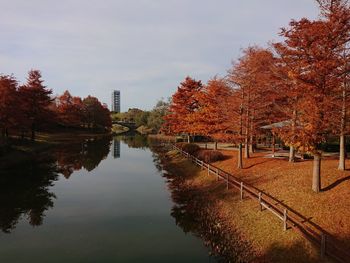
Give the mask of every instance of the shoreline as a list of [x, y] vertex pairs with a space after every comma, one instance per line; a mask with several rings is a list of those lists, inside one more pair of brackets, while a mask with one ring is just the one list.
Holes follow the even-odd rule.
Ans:
[[11, 169], [16, 166], [25, 164], [30, 162], [35, 159], [38, 154], [42, 154], [50, 150], [56, 146], [61, 145], [72, 143], [76, 143], [80, 141], [87, 140], [93, 140], [103, 138], [109, 136], [113, 136], [109, 133], [92, 133], [94, 132], [68, 131], [70, 132], [46, 133], [38, 133], [35, 141], [27, 140], [29, 139], [24, 140], [14, 137], [9, 137], [10, 145], [10, 149], [0, 155], [0, 169]]
[[152, 149], [158, 156], [160, 165], [165, 172], [163, 176], [167, 179], [167, 185], [175, 205], [172, 209], [172, 215], [175, 219], [177, 225], [182, 228], [185, 233], [190, 232], [202, 239], [205, 246], [209, 248], [211, 255], [220, 262], [267, 262], [256, 257], [257, 252], [250, 243], [238, 229], [230, 224], [225, 216], [221, 212], [219, 207], [221, 206], [220, 201], [216, 199], [214, 193], [218, 193], [224, 190], [225, 186], [218, 184], [211, 188], [210, 182], [203, 181], [198, 184], [198, 178], [195, 174], [199, 172], [198, 168], [192, 165], [186, 160], [182, 158], [173, 151], [164, 151], [163, 146], [157, 146]]
[[[328, 259], [321, 260], [319, 254], [319, 250], [294, 231], [282, 231], [280, 222], [275, 218], [267, 213], [261, 214], [255, 203], [249, 200], [240, 201], [239, 193], [233, 189], [226, 190], [225, 183], [217, 180], [214, 176], [207, 175], [206, 171], [202, 171], [190, 162], [186, 160], [175, 152], [171, 150], [160, 155], [165, 164], [164, 169], [170, 174], [174, 174], [178, 177], [182, 178], [183, 182], [179, 187], [187, 191], [194, 193], [192, 197], [194, 200], [203, 198], [209, 202], [214, 213], [226, 226], [223, 230], [229, 236], [239, 236], [236, 238], [246, 245], [241, 248], [245, 258], [238, 261], [242, 262], [333, 262]], [[237, 259], [231, 255], [225, 255], [228, 261]], [[231, 249], [237, 250], [236, 244]], [[231, 247], [232, 243], [225, 246]], [[249, 250], [246, 248], [248, 243]], [[216, 222], [217, 218], [212, 223]]]

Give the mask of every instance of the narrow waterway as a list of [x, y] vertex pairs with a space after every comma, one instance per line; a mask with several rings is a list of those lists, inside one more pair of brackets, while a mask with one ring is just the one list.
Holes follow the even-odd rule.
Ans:
[[209, 254], [201, 239], [177, 225], [172, 209], [176, 205], [172, 199], [166, 181], [155, 160], [155, 155], [147, 146], [147, 140], [139, 136], [81, 142], [57, 147], [34, 161], [10, 171], [0, 171], [0, 262], [129, 262], [216, 262]]

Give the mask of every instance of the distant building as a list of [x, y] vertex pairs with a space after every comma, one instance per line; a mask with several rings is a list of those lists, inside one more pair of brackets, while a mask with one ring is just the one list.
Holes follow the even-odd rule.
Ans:
[[120, 111], [120, 107], [121, 103], [120, 98], [120, 91], [118, 90], [114, 90], [112, 93], [112, 100], [111, 111], [113, 112], [115, 112], [119, 113]]

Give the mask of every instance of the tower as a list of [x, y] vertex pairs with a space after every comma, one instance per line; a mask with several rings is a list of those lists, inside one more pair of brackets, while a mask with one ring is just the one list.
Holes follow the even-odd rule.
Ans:
[[112, 93], [112, 97], [111, 110], [112, 112], [116, 112], [119, 113], [120, 111], [120, 91], [118, 90], [114, 90]]

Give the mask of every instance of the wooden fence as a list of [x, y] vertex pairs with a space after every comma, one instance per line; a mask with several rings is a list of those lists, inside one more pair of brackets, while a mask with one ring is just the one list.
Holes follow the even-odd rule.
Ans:
[[240, 193], [241, 201], [246, 196], [259, 202], [261, 212], [265, 209], [270, 212], [282, 221], [284, 232], [290, 227], [297, 231], [314, 244], [320, 248], [321, 257], [324, 258], [326, 255], [339, 262], [345, 263], [350, 261], [350, 252], [342, 248], [335, 239], [320, 227], [302, 215], [275, 198], [253, 186], [246, 183], [240, 179], [224, 171], [219, 168], [207, 163], [184, 151], [175, 145], [171, 144], [173, 148], [199, 167], [208, 171], [208, 173], [213, 175], [220, 179], [225, 180], [227, 189], [230, 187], [236, 188]]

